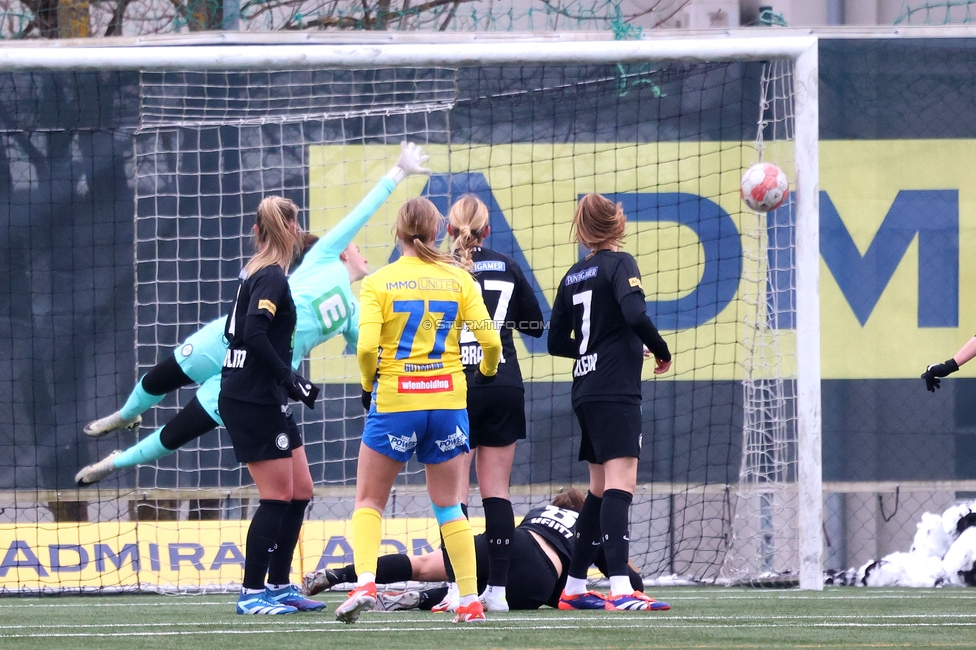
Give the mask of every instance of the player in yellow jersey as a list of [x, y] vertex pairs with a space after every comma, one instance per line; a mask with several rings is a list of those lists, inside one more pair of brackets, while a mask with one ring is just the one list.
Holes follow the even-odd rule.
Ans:
[[426, 468], [428, 490], [461, 595], [454, 622], [484, 622], [483, 606], [478, 599], [474, 537], [458, 499], [464, 464], [462, 454], [469, 451], [466, 403], [467, 385], [460, 356], [459, 335], [463, 325], [468, 325], [485, 352], [475, 381], [493, 381], [501, 354], [501, 340], [471, 274], [455, 265], [453, 258], [433, 248], [441, 216], [427, 198], [414, 198], [403, 205], [397, 215], [396, 230], [402, 254], [400, 259], [367, 277], [362, 284], [360, 326], [357, 354], [362, 377], [363, 403], [368, 412], [359, 453], [355, 509], [351, 521], [354, 560], [358, 581], [348, 599], [336, 609], [337, 619], [351, 624], [376, 603], [375, 575], [381, 538], [381, 518], [395, 479], [414, 452]]

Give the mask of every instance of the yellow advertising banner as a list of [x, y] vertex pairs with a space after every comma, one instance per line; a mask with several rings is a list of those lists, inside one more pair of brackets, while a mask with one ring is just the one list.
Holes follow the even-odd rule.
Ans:
[[[22, 524], [0, 524], [0, 593], [20, 590], [178, 587], [182, 589], [239, 585], [242, 580], [247, 521], [181, 521], [177, 522], [133, 522]], [[318, 568], [343, 566], [352, 563], [352, 548], [349, 542], [349, 521], [306, 521], [293, 564], [293, 579]], [[439, 529], [434, 518], [384, 519], [381, 553], [423, 554], [439, 547]], [[483, 519], [473, 517], [472, 524], [477, 533], [484, 530]]]
[[[771, 315], [766, 311], [775, 300], [796, 304], [788, 271], [777, 279], [788, 287], [766, 287], [767, 267], [782, 253], [760, 254], [760, 242], [774, 235], [775, 217], [768, 221], [744, 210], [738, 195], [741, 172], [756, 159], [752, 144], [735, 142], [515, 144], [487, 146], [429, 146], [433, 176], [406, 179], [357, 238], [374, 269], [389, 262], [394, 249], [393, 224], [398, 206], [425, 191], [446, 212], [446, 196], [472, 190], [504, 219], [505, 233], [494, 227], [486, 246], [503, 241], [522, 255], [518, 260], [550, 305], [561, 276], [578, 259], [579, 249], [569, 242], [569, 229], [578, 195], [598, 191], [622, 202], [629, 217], [625, 249], [637, 258], [652, 315], [675, 354], [674, 370], [667, 377], [679, 380], [738, 380], [743, 376], [749, 323]], [[976, 332], [976, 309], [971, 308], [976, 281], [976, 234], [976, 142], [965, 140], [899, 140], [895, 141], [825, 141], [820, 143], [822, 377], [826, 379], [916, 378], [928, 363], [946, 358]], [[317, 146], [309, 148], [311, 228], [314, 232], [331, 228], [353, 207], [396, 160], [398, 146]], [[542, 344], [515, 337], [524, 374], [531, 381], [570, 381], [571, 362], [548, 357]], [[315, 381], [355, 382], [358, 376], [355, 360], [336, 339], [315, 352], [312, 368]], [[795, 322], [790, 318], [773, 318], [769, 349], [790, 350]], [[779, 143], [766, 151], [766, 159], [781, 164], [792, 179], [791, 150]], [[777, 373], [790, 374], [792, 361], [781, 353]]]
[[899, 140], [895, 141], [829, 141], [821, 143], [821, 279], [822, 371], [824, 379], [917, 378], [928, 364], [945, 360], [976, 333], [976, 192], [976, 140]]
[[[661, 209], [678, 219], [654, 218], [655, 212], [637, 204], [630, 212], [625, 250], [635, 255], [644, 274], [643, 285], [648, 296], [667, 303], [691, 299], [700, 286], [709, 250], [695, 224], [682, 219], [687, 210], [708, 212], [713, 230], [746, 251], [717, 271], [725, 292], [704, 327], [661, 328], [672, 350], [678, 350], [673, 373], [680, 379], [733, 379], [741, 356], [734, 342], [743, 340], [743, 315], [751, 309], [737, 288], [741, 281], [754, 283], [762, 263], [756, 259], [758, 236], [738, 237], [738, 233], [755, 231], [760, 225], [754, 213], [743, 213], [738, 189], [743, 163], [754, 155], [750, 144], [713, 142], [709, 143], [582, 143], [562, 145], [521, 144], [454, 148], [429, 146], [429, 167], [437, 172], [430, 178], [413, 176], [402, 183], [355, 240], [374, 269], [387, 264], [395, 248], [394, 227], [397, 208], [406, 200], [426, 191], [444, 213], [448, 194], [436, 187], [451, 184], [453, 191], [474, 191], [504, 218], [505, 234], [496, 227], [485, 245], [496, 248], [502, 239], [511, 240], [523, 258], [517, 260], [545, 296], [547, 314], [559, 281], [579, 256], [579, 248], [570, 242], [570, 227], [580, 192], [613, 194], [626, 205], [634, 196], [666, 195]], [[398, 158], [399, 146], [315, 146], [309, 148], [310, 226], [313, 233], [329, 229], [341, 220]], [[529, 380], [571, 381], [572, 362], [545, 354], [545, 340], [528, 342], [516, 337], [523, 374]], [[313, 353], [312, 374], [315, 381], [342, 383], [356, 381], [359, 373], [353, 356], [345, 354], [345, 342], [335, 339]], [[653, 364], [646, 365], [646, 377], [652, 377]]]

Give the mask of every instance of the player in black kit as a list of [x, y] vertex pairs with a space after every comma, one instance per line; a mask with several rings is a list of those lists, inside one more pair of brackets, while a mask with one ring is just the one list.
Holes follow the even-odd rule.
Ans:
[[257, 252], [241, 271], [241, 284], [224, 329], [228, 346], [223, 364], [218, 409], [230, 436], [238, 462], [245, 463], [259, 490], [260, 502], [249, 527], [246, 544], [243, 586], [237, 605], [237, 614], [283, 614], [323, 608], [326, 604], [304, 598], [289, 579], [293, 554], [312, 493], [312, 481], [299, 430], [288, 414], [288, 397], [312, 407], [319, 389], [292, 371], [292, 345], [297, 315], [286, 276], [299, 251], [298, 207], [291, 201], [280, 197], [267, 197], [259, 203], [255, 225]]
[[[470, 477], [470, 465], [474, 457], [486, 523], [489, 564], [487, 586], [478, 593], [486, 611], [507, 611], [506, 582], [513, 551], [511, 540], [515, 530], [514, 517], [509, 491], [509, 481], [514, 458], [516, 441], [526, 437], [523, 382], [513, 339], [513, 329], [537, 339], [544, 333], [544, 321], [538, 301], [521, 268], [506, 255], [482, 247], [490, 232], [488, 209], [479, 198], [471, 194], [460, 197], [450, 209], [448, 230], [454, 238], [453, 251], [461, 266], [472, 272], [478, 283], [489, 314], [497, 325], [502, 341], [502, 360], [494, 380], [490, 384], [478, 383], [477, 378], [482, 349], [470, 331], [462, 331], [459, 342], [468, 386], [467, 400], [471, 453], [467, 455], [463, 476]], [[469, 486], [466, 479], [461, 486], [460, 503], [467, 505]]]
[[[627, 573], [629, 549], [629, 511], [636, 485], [638, 460], [641, 446], [641, 374], [644, 355], [652, 354], [656, 360], [655, 374], [665, 373], [671, 366], [670, 350], [647, 315], [640, 272], [632, 255], [617, 250], [623, 238], [626, 219], [621, 207], [598, 194], [589, 194], [580, 199], [573, 223], [574, 239], [592, 252], [572, 267], [559, 284], [551, 316], [548, 346], [550, 354], [574, 359], [572, 404], [582, 430], [579, 459], [589, 463], [589, 492], [580, 513], [567, 585], [558, 605], [562, 609], [647, 610], [665, 608], [662, 604], [631, 588]], [[608, 596], [586, 590], [586, 574], [602, 541], [608, 565], [611, 587]]]
[[[571, 490], [557, 496], [550, 505], [538, 507], [529, 512], [514, 531], [511, 544], [514, 548], [507, 584], [508, 603], [511, 610], [533, 610], [545, 605], [556, 608], [566, 579], [575, 541], [574, 534], [578, 511], [585, 499], [577, 490]], [[437, 582], [447, 580], [446, 552], [436, 551], [423, 555], [390, 554], [379, 558], [376, 581], [385, 584], [409, 581]], [[404, 609], [430, 609], [443, 598], [447, 587], [435, 589], [379, 592], [376, 607], [388, 611]], [[355, 582], [356, 576], [354, 565], [349, 565], [338, 570], [324, 569], [308, 574], [302, 585], [309, 594], [314, 594], [340, 583]], [[479, 589], [484, 589], [488, 581], [489, 547], [486, 533], [475, 536]], [[642, 589], [642, 580], [636, 572], [629, 568], [629, 574], [634, 590]], [[602, 552], [598, 552], [595, 563], [605, 575], [607, 571]]]

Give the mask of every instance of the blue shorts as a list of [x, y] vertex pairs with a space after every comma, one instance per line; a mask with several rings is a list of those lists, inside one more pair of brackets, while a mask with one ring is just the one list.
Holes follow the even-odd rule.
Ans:
[[377, 412], [374, 401], [367, 416], [362, 438], [363, 443], [371, 449], [400, 462], [406, 463], [416, 453], [418, 461], [426, 465], [443, 463], [463, 453], [470, 451], [468, 418], [466, 409], [394, 412], [384, 413]]
[[208, 324], [190, 336], [180, 345], [174, 351], [175, 358], [182, 371], [197, 384], [202, 384], [209, 378], [215, 375], [220, 375], [222, 365], [227, 349], [227, 342], [224, 336], [224, 319], [219, 319]]

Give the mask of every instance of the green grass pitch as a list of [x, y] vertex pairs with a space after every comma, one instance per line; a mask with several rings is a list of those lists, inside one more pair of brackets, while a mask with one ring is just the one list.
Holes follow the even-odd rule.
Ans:
[[650, 595], [673, 604], [669, 612], [564, 612], [550, 609], [489, 615], [489, 621], [480, 625], [453, 625], [448, 615], [416, 612], [366, 613], [355, 626], [337, 623], [332, 612], [344, 594], [329, 593], [327, 613], [301, 613], [282, 617], [239, 616], [234, 613], [233, 595], [179, 596], [136, 595], [118, 596], [9, 597], [0, 599], [0, 648], [40, 648], [61, 650], [167, 648], [218, 650], [226, 648], [273, 648], [280, 650], [304, 648], [369, 650], [493, 648], [583, 648], [728, 649], [751, 648], [976, 648], [976, 589], [937, 589], [933, 590], [834, 588], [821, 592], [708, 588], [648, 589]]

